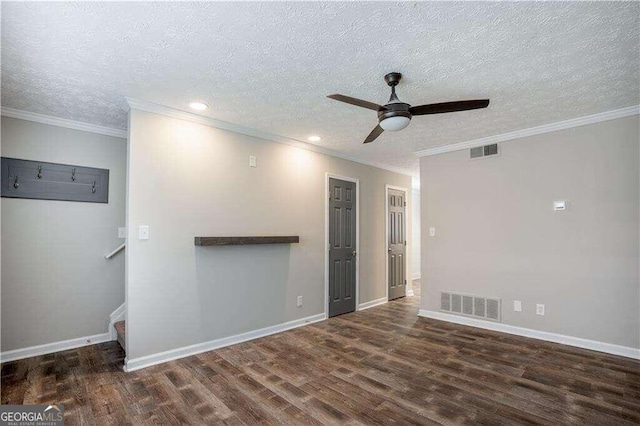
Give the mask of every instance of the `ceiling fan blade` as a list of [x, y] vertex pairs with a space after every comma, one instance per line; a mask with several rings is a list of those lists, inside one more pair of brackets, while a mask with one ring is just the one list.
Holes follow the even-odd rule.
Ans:
[[413, 115], [421, 115], [445, 113], [462, 111], [485, 108], [489, 105], [489, 99], [482, 99], [480, 100], [474, 100], [458, 101], [439, 103], [410, 107], [409, 112]]
[[357, 106], [377, 111], [384, 109], [384, 107], [380, 105], [374, 103], [343, 95], [337, 94], [327, 95], [328, 98], [343, 102]]
[[382, 134], [384, 130], [380, 125], [377, 125], [373, 130], [367, 137], [363, 143], [365, 144], [368, 143], [372, 142]]

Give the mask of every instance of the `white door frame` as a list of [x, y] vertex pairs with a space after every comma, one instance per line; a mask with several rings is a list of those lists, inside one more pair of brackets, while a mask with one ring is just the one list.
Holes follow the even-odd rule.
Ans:
[[329, 182], [330, 178], [353, 182], [356, 184], [356, 245], [355, 249], [356, 253], [356, 271], [355, 310], [358, 311], [359, 299], [359, 278], [360, 256], [359, 244], [360, 222], [360, 205], [359, 201], [360, 197], [360, 192], [359, 179], [325, 172], [325, 191], [324, 195], [325, 201], [325, 263], [324, 271], [325, 281], [325, 293], [324, 297], [325, 303], [325, 319], [328, 318], [329, 310], [329, 276], [328, 272], [329, 264], [329, 197], [330, 189]]
[[[407, 188], [386, 184], [385, 187], [385, 244], [384, 248], [385, 258], [385, 276], [386, 274], [385, 282], [386, 286], [385, 291], [387, 302], [389, 299], [389, 260], [388, 256], [389, 238], [389, 189], [403, 191], [405, 194], [405, 201], [407, 202], [407, 206], [405, 206], [405, 220], [404, 241], [408, 241], [407, 237], [408, 229], [408, 216], [407, 212], [409, 207], [409, 203], [407, 199], [409, 193]], [[405, 250], [405, 281], [409, 282], [407, 277], [408, 271], [409, 248], [407, 243]], [[409, 289], [406, 290], [406, 295], [409, 296]]]

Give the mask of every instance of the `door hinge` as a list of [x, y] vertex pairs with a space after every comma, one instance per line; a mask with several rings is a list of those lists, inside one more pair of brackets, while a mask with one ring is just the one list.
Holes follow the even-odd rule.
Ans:
[[331, 192], [328, 192], [328, 199], [331, 200]]
[[405, 239], [404, 244], [405, 247], [407, 245], [407, 241]]
[[404, 282], [405, 286], [407, 284], [407, 280], [405, 278]]
[[405, 200], [404, 205], [405, 208], [407, 206], [407, 202]]

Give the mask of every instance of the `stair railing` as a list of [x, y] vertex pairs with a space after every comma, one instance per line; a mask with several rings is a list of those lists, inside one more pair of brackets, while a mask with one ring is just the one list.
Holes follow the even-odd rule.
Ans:
[[106, 259], [110, 259], [114, 256], [119, 252], [125, 248], [126, 244], [127, 243], [123, 243], [111, 252], [105, 256]]

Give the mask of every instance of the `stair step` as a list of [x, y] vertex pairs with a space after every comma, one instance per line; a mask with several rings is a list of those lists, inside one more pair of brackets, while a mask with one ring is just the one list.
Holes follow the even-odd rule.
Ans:
[[114, 328], [116, 329], [117, 335], [117, 341], [126, 352], [125, 340], [126, 328], [125, 321], [119, 321], [114, 324]]

